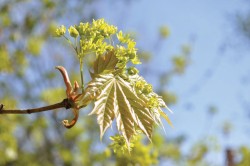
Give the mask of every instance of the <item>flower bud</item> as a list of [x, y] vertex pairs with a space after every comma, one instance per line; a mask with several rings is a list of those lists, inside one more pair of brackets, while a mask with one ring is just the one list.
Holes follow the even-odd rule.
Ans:
[[152, 92], [153, 91], [152, 86], [153, 85], [148, 84], [147, 83], [144, 87], [142, 92], [145, 94], [148, 94]]
[[129, 67], [127, 70], [129, 75], [134, 75], [139, 73], [138, 69], [137, 69], [134, 67]]
[[68, 30], [69, 33], [71, 37], [72, 37], [76, 38], [79, 34], [79, 33], [75, 27], [71, 26], [70, 27]]

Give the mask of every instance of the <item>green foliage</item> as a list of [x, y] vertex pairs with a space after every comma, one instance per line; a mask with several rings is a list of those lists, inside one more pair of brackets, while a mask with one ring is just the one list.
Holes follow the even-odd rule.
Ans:
[[[158, 162], [158, 154], [156, 150], [157, 149], [154, 149], [152, 144], [143, 144], [143, 138], [141, 135], [137, 135], [132, 139], [129, 147], [126, 146], [126, 141], [123, 136], [117, 135], [110, 138], [114, 141], [113, 142], [110, 146], [113, 150], [115, 154], [116, 162], [117, 160], [116, 165], [118, 166], [129, 165], [134, 166], [138, 165], [143, 166], [156, 165]], [[137, 148], [132, 148], [132, 147], [136, 147]]]
[[31, 54], [36, 56], [40, 54], [43, 42], [43, 39], [40, 37], [35, 37], [33, 38], [29, 38], [28, 42], [27, 43], [27, 49]]
[[246, 147], [243, 146], [239, 148], [239, 150], [241, 158], [240, 162], [237, 163], [236, 166], [245, 166], [250, 165], [250, 157], [249, 159], [250, 153], [250, 149]]
[[[123, 135], [128, 146], [131, 139], [135, 134], [136, 129], [140, 129], [150, 140], [151, 138], [154, 124], [162, 124], [160, 117], [165, 118], [170, 125], [171, 123], [167, 115], [162, 111], [162, 107], [168, 108], [161, 97], [154, 93], [152, 86], [145, 81], [142, 77], [138, 75], [138, 70], [134, 67], [126, 67], [130, 64], [140, 64], [135, 46], [137, 44], [127, 35], [123, 35], [122, 30], [117, 33], [117, 29], [114, 25], [109, 25], [103, 19], [93, 20], [93, 24], [85, 23], [81, 23], [77, 26], [71, 26], [68, 30], [71, 37], [76, 38], [80, 35], [79, 46], [77, 43], [73, 44], [66, 36], [64, 36], [69, 42], [75, 50], [80, 62], [80, 66], [82, 66], [84, 56], [95, 52], [96, 58], [93, 66], [93, 73], [91, 73], [92, 80], [87, 85], [82, 94], [75, 102], [78, 108], [84, 107], [94, 100], [94, 108], [90, 114], [97, 114], [97, 121], [100, 127], [100, 138], [111, 125], [114, 119], [116, 118], [117, 127], [119, 132]], [[114, 45], [114, 41], [111, 36], [115, 34], [119, 43], [118, 45]], [[64, 31], [63, 25], [60, 28], [56, 29], [56, 33], [63, 34], [58, 32]]]
[[41, 97], [42, 101], [47, 102], [45, 103], [53, 104], [64, 99], [65, 97], [64, 98], [65, 94], [65, 90], [62, 88], [51, 88], [53, 89], [48, 89], [44, 90], [41, 94]]
[[25, 70], [28, 65], [28, 61], [26, 57], [25, 58], [25, 53], [21, 50], [16, 50], [14, 53], [13, 57], [11, 58], [16, 60], [12, 61], [12, 66], [14, 66], [16, 72], [17, 69], [17, 74], [20, 75], [22, 75], [23, 74]]
[[17, 106], [17, 102], [14, 98], [10, 97], [3, 97], [1, 98], [0, 96], [0, 100], [2, 103], [6, 103], [5, 106], [11, 109], [11, 108], [15, 108]]
[[[11, 161], [15, 161], [18, 157], [17, 151], [18, 147], [18, 141], [15, 139], [13, 139], [13, 136], [15, 128], [15, 121], [18, 121], [18, 118], [14, 116], [8, 116], [6, 117], [0, 117], [0, 123], [1, 121], [0, 130], [0, 155], [2, 156], [0, 159], [0, 165], [4, 165], [9, 162]], [[14, 98], [9, 97], [5, 97], [1, 98], [0, 96], [0, 99], [1, 103], [7, 103], [4, 105], [10, 108], [15, 108], [17, 104], [17, 103]], [[10, 124], [11, 121], [11, 126]]]
[[10, 72], [12, 71], [11, 62], [6, 48], [5, 47], [1, 47], [0, 45], [0, 61], [1, 63], [0, 68], [0, 72]]
[[188, 162], [190, 166], [191, 165], [196, 165], [200, 163], [201, 163], [202, 160], [207, 153], [208, 149], [206, 145], [202, 144], [196, 144], [198, 145], [194, 146], [192, 150], [194, 152], [191, 155], [191, 156]]
[[114, 153], [121, 154], [128, 153], [128, 152], [130, 153], [131, 152], [133, 147], [134, 147], [134, 139], [137, 137], [132, 137], [132, 139], [129, 145], [130, 146], [127, 146], [126, 141], [126, 140], [123, 136], [119, 135], [114, 135], [116, 136], [112, 136], [109, 138], [113, 141], [112, 142], [109, 146], [112, 150], [113, 148]]

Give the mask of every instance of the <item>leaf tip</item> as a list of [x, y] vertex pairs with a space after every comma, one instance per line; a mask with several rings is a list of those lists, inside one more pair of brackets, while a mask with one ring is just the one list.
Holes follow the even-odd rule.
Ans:
[[173, 114], [174, 112], [166, 105], [165, 104], [166, 109], [171, 113]]

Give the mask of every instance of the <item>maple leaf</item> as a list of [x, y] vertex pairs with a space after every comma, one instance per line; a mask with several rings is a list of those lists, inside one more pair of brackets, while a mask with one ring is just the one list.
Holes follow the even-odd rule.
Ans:
[[103, 73], [101, 74], [106, 73], [113, 73], [111, 72], [115, 71], [115, 67], [118, 61], [118, 60], [115, 55], [115, 52], [113, 51], [109, 51], [105, 53], [106, 54], [100, 55], [98, 56], [94, 63], [93, 68], [94, 71], [89, 73], [91, 74], [90, 75], [92, 79], [97, 75]]
[[100, 127], [100, 138], [102, 138], [107, 129], [110, 127], [115, 118], [118, 131], [123, 135], [128, 145], [133, 135], [136, 134], [136, 130], [139, 129], [150, 139], [152, 135], [153, 129], [154, 124], [162, 124], [160, 117], [163, 116], [171, 126], [171, 122], [168, 117], [161, 109], [161, 107], [167, 107], [161, 97], [152, 91], [148, 90], [146, 95], [137, 90], [136, 89], [136, 83], [139, 82], [146, 84], [146, 81], [142, 77], [137, 74], [133, 75], [132, 76], [124, 72], [125, 70], [120, 69], [116, 66], [119, 61], [116, 57], [114, 50], [102, 55], [99, 55], [95, 62], [94, 61], [93, 73], [91, 73], [92, 81], [89, 82], [83, 94], [77, 99], [77, 104], [79, 108], [82, 105], [87, 105], [90, 101], [94, 101], [94, 107], [89, 115], [97, 114], [97, 122]]
[[106, 72], [107, 73], [114, 70], [116, 65], [118, 61], [118, 60], [115, 55], [114, 51], [110, 51], [105, 54], [101, 56], [100, 54], [94, 63], [94, 74], [98, 74]]
[[130, 83], [126, 81], [118, 75], [110, 74], [105, 74], [103, 75], [99, 75], [89, 83], [86, 90], [94, 88], [98, 89], [102, 92], [95, 98], [94, 107], [90, 114], [97, 114], [97, 121], [100, 126], [100, 132], [101, 138], [109, 126], [110, 127], [113, 120], [116, 118], [117, 126], [118, 130], [125, 137], [127, 144], [135, 133], [136, 126], [146, 134], [149, 139], [151, 138], [153, 128], [154, 120], [152, 115], [145, 101], [138, 97], [136, 93]]

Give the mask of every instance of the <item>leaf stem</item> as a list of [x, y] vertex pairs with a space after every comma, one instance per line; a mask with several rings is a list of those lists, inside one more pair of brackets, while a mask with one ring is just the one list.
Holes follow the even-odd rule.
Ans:
[[75, 38], [75, 50], [78, 56], [78, 51], [77, 38]]
[[81, 79], [81, 83], [82, 93], [84, 93], [84, 77], [83, 64], [83, 58], [79, 58], [80, 62], [80, 71]]
[[75, 53], [78, 53], [77, 48], [78, 47], [74, 47], [74, 44], [68, 39], [70, 38], [67, 38], [64, 34], [63, 36], [74, 50], [77, 52]]
[[54, 104], [42, 107], [29, 109], [4, 109], [4, 105], [2, 104], [0, 104], [0, 114], [26, 114], [37, 113], [45, 111], [54, 110], [54, 109], [63, 108], [68, 109], [72, 107], [68, 99], [67, 98], [65, 99], [61, 102]]

